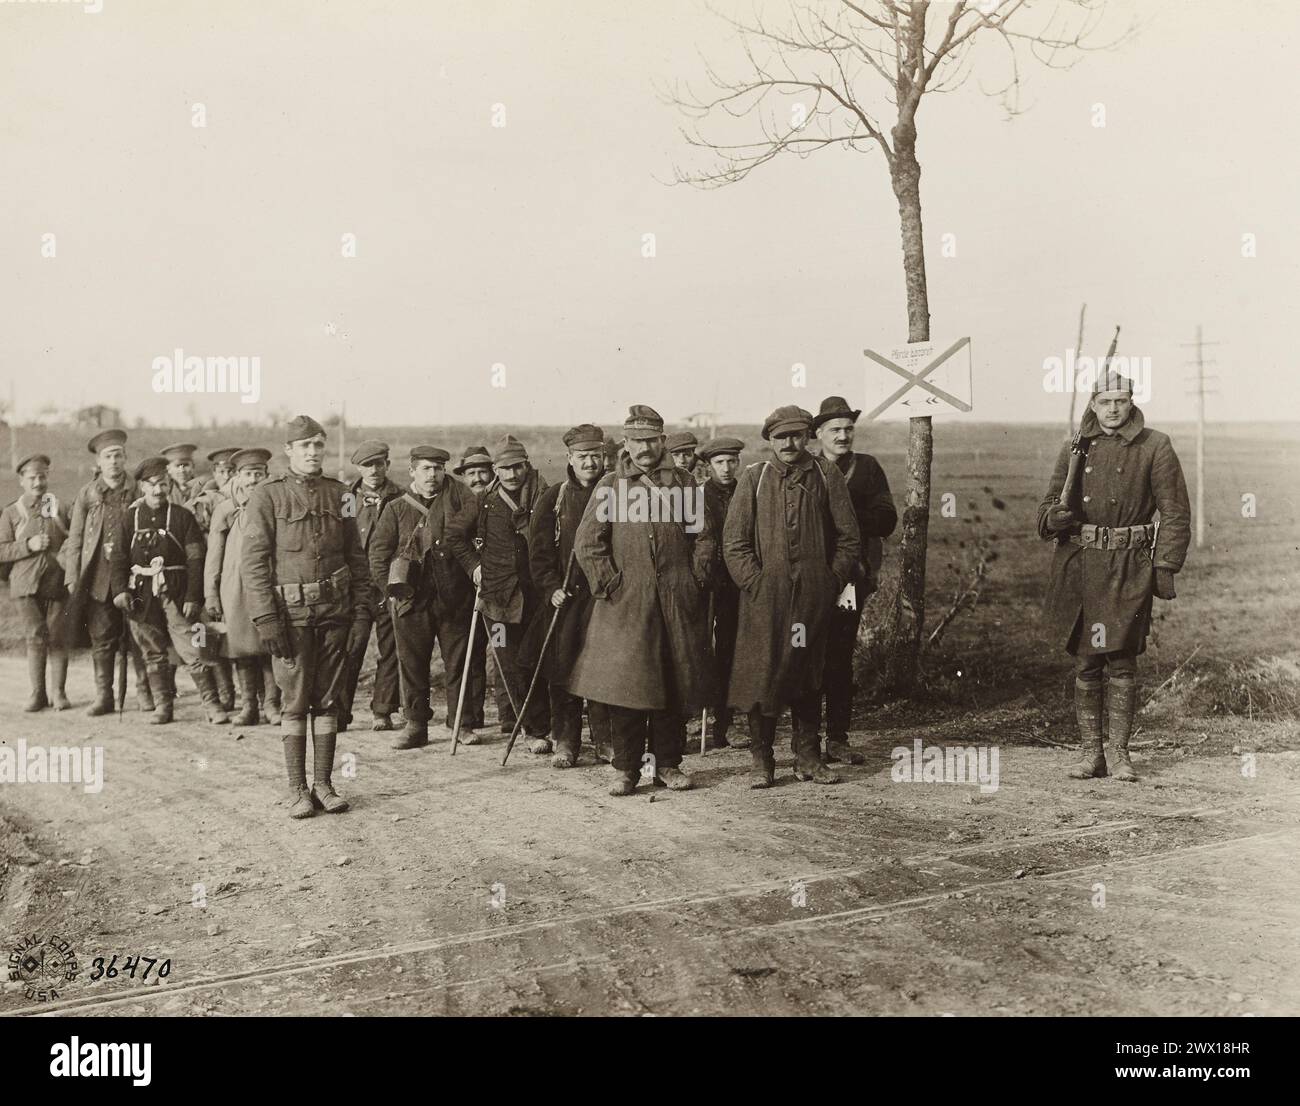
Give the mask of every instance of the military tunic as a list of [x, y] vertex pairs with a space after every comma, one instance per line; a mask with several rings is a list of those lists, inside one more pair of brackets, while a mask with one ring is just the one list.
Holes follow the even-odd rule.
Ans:
[[241, 565], [248, 596], [248, 606], [254, 625], [279, 618], [288, 631], [291, 658], [273, 658], [276, 681], [283, 693], [282, 719], [294, 722], [311, 715], [336, 717], [345, 675], [347, 638], [352, 622], [365, 620], [373, 598], [368, 569], [355, 520], [343, 509], [347, 486], [331, 478], [290, 473], [270, 477], [252, 489], [247, 506]]

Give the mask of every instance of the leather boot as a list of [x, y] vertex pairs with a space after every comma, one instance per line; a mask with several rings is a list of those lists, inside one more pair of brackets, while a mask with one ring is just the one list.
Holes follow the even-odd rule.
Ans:
[[1131, 736], [1136, 709], [1136, 679], [1108, 678], [1107, 704], [1109, 723], [1109, 739], [1111, 767], [1110, 774], [1113, 779], [1128, 782], [1136, 782], [1138, 778], [1135, 773], [1128, 754], [1128, 744]]
[[349, 808], [348, 802], [336, 793], [332, 786], [332, 771], [337, 739], [337, 719], [332, 715], [312, 718], [313, 760], [313, 784], [311, 790], [311, 799], [314, 806], [326, 813], [333, 814], [346, 812]]
[[280, 725], [281, 695], [280, 690], [275, 681], [273, 668], [267, 659], [263, 659], [259, 662], [262, 666], [261, 675], [262, 684], [261, 705], [263, 722], [274, 725]]
[[[151, 712], [156, 708], [150, 685], [148, 673], [143, 657], [132, 652], [132, 661], [135, 677], [135, 684], [138, 709], [142, 712]], [[174, 680], [169, 680], [168, 686], [170, 687], [173, 699], [175, 698]], [[112, 692], [112, 676], [113, 668], [110, 664], [110, 699]]]
[[148, 680], [152, 687], [152, 698], [156, 706], [147, 724], [153, 725], [170, 724], [173, 720], [174, 701], [166, 671], [161, 670], [148, 671]]
[[830, 785], [840, 782], [840, 777], [827, 765], [822, 762], [820, 737], [815, 724], [803, 721], [795, 713], [792, 718], [792, 745], [795, 761], [792, 772], [799, 781]]
[[825, 745], [824, 760], [828, 763], [837, 763], [860, 764], [866, 763], [864, 755], [852, 749], [848, 743], [847, 738], [828, 738]]
[[66, 682], [69, 660], [68, 652], [64, 649], [58, 648], [51, 648], [49, 653], [52, 688], [50, 694], [55, 711], [69, 710], [71, 706], [66, 694]]
[[26, 645], [31, 693], [24, 707], [25, 712], [37, 712], [49, 706], [46, 687], [46, 672], [47, 646], [45, 642], [30, 642]]
[[689, 790], [693, 788], [693, 781], [690, 775], [683, 771], [677, 766], [658, 768], [654, 782], [673, 790]]
[[775, 782], [775, 762], [773, 749], [775, 737], [776, 721], [775, 717], [764, 717], [758, 709], [749, 712], [750, 747], [752, 762], [750, 781], [750, 789], [764, 789], [772, 787]]
[[257, 662], [250, 664], [246, 662], [237, 663], [235, 674], [238, 681], [241, 701], [239, 713], [233, 718], [233, 723], [238, 726], [253, 726], [259, 724], [258, 694], [260, 681], [260, 673], [254, 666]]
[[[756, 732], [752, 724], [748, 724], [748, 733], [742, 734], [738, 732], [739, 728], [736, 723], [736, 712], [731, 708], [727, 708], [728, 720], [728, 725], [725, 735], [726, 741], [729, 747], [738, 749], [751, 748], [755, 732]], [[747, 717], [747, 722], [755, 716], [753, 711]]]
[[1085, 682], [1075, 679], [1075, 708], [1081, 743], [1081, 758], [1077, 765], [1068, 772], [1069, 779], [1101, 778], [1107, 775], [1107, 766], [1103, 748], [1102, 721], [1102, 705], [1103, 689], [1100, 682]]
[[91, 717], [109, 714], [114, 710], [113, 693], [114, 657], [113, 653], [92, 653], [93, 674], [95, 685], [95, 698], [87, 709], [86, 714]]
[[234, 711], [235, 701], [235, 686], [232, 678], [231, 661], [224, 659], [219, 659], [211, 666], [218, 694], [218, 699], [222, 710], [228, 713]]
[[205, 708], [208, 722], [216, 725], [229, 724], [230, 720], [228, 715], [222, 708], [212, 668], [206, 665], [198, 665], [192, 671], [192, 677]]
[[565, 769], [574, 767], [578, 761], [579, 751], [577, 743], [571, 742], [557, 742], [555, 754], [552, 760], [552, 767], [559, 769]]
[[609, 790], [609, 795], [618, 797], [632, 795], [636, 788], [640, 774], [635, 771], [616, 771], [614, 781]]
[[403, 730], [401, 739], [393, 744], [392, 748], [400, 750], [409, 750], [423, 747], [429, 745], [428, 730], [428, 721], [416, 721], [408, 719]]
[[383, 732], [392, 731], [394, 727], [391, 714], [381, 713], [373, 713], [372, 720], [372, 731], [377, 732]]

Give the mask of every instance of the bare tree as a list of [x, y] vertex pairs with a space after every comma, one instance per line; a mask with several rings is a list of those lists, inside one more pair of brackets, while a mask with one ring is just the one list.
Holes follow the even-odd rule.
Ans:
[[[710, 91], [700, 96], [685, 82], [666, 90], [663, 96], [691, 118], [682, 133], [688, 145], [711, 154], [712, 163], [701, 169], [675, 169], [676, 181], [710, 189], [742, 181], [753, 170], [785, 152], [805, 156], [830, 146], [863, 152], [878, 148], [885, 159], [898, 205], [910, 343], [930, 340], [930, 318], [922, 227], [917, 115], [926, 93], [951, 91], [962, 85], [974, 67], [974, 48], [985, 42], [996, 48], [1003, 74], [987, 92], [1000, 97], [1008, 114], [1019, 112], [1022, 65], [1027, 55], [1050, 67], [1067, 68], [1087, 49], [1106, 48], [1091, 44], [1103, 14], [1104, 0], [1057, 0], [1047, 5], [1029, 0], [959, 0], [954, 4], [932, 5], [929, 0], [780, 0], [780, 23], [768, 22], [757, 2], [747, 22], [719, 13], [738, 33], [747, 66], [741, 78], [726, 78], [706, 63]], [[933, 442], [930, 418], [910, 419], [907, 492], [902, 519], [900, 580], [883, 634], [889, 645], [884, 685], [904, 695], [912, 690], [917, 676], [925, 612], [925, 577]], [[757, 121], [761, 136], [747, 140], [713, 130], [732, 126], [734, 120]], [[894, 110], [893, 125], [885, 124], [885, 104]], [[947, 10], [932, 17], [932, 6]]]

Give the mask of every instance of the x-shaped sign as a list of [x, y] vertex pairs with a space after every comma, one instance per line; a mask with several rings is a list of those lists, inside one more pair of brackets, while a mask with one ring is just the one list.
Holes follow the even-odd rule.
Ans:
[[[873, 361], [903, 377], [907, 382], [884, 400], [866, 415], [867, 420], [873, 419], [887, 409], [913, 387], [919, 387], [963, 412], [971, 412], [972, 405], [948, 393], [924, 379], [931, 374], [945, 361], [960, 349], [969, 344], [971, 340], [967, 337], [958, 340], [939, 356], [927, 365], [918, 373], [914, 374], [871, 350], [864, 350], [864, 354]], [[932, 399], [926, 402], [932, 404], [936, 401]]]

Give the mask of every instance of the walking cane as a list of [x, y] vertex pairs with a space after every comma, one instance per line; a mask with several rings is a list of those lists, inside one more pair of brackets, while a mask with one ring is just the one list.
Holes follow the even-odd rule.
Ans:
[[[398, 666], [399, 689], [402, 702], [403, 713], [409, 723], [410, 707], [404, 675], [404, 661], [398, 628], [398, 618], [395, 597], [390, 596], [388, 600], [394, 647]], [[358, 662], [359, 667], [364, 659], [364, 654], [362, 660]]]
[[130, 648], [130, 622], [127, 612], [121, 612], [122, 618], [122, 632], [116, 659], [117, 694], [116, 703], [119, 724], [123, 721], [124, 707], [126, 695], [127, 661]]
[[465, 696], [469, 679], [476, 625], [478, 620], [478, 605], [481, 587], [476, 587], [474, 601], [471, 611], [471, 623], [469, 631], [467, 650], [461, 678], [456, 715], [453, 730], [451, 755], [455, 756], [462, 719]]
[[[512, 749], [523, 722], [524, 714], [532, 697], [544, 660], [545, 654], [554, 631], [562, 607], [555, 607], [553, 612], [525, 698], [522, 709], [516, 712], [516, 721], [509, 738], [502, 762], [503, 767]], [[574, 553], [571, 552], [562, 587], [567, 594], [571, 573], [575, 558]]]
[[[714, 597], [711, 589], [710, 593], [707, 620], [707, 634], [711, 652], [716, 654], [714, 638]], [[702, 711], [702, 718], [700, 748], [700, 755], [704, 756], [706, 751], [707, 723], [708, 708], [706, 704]]]

